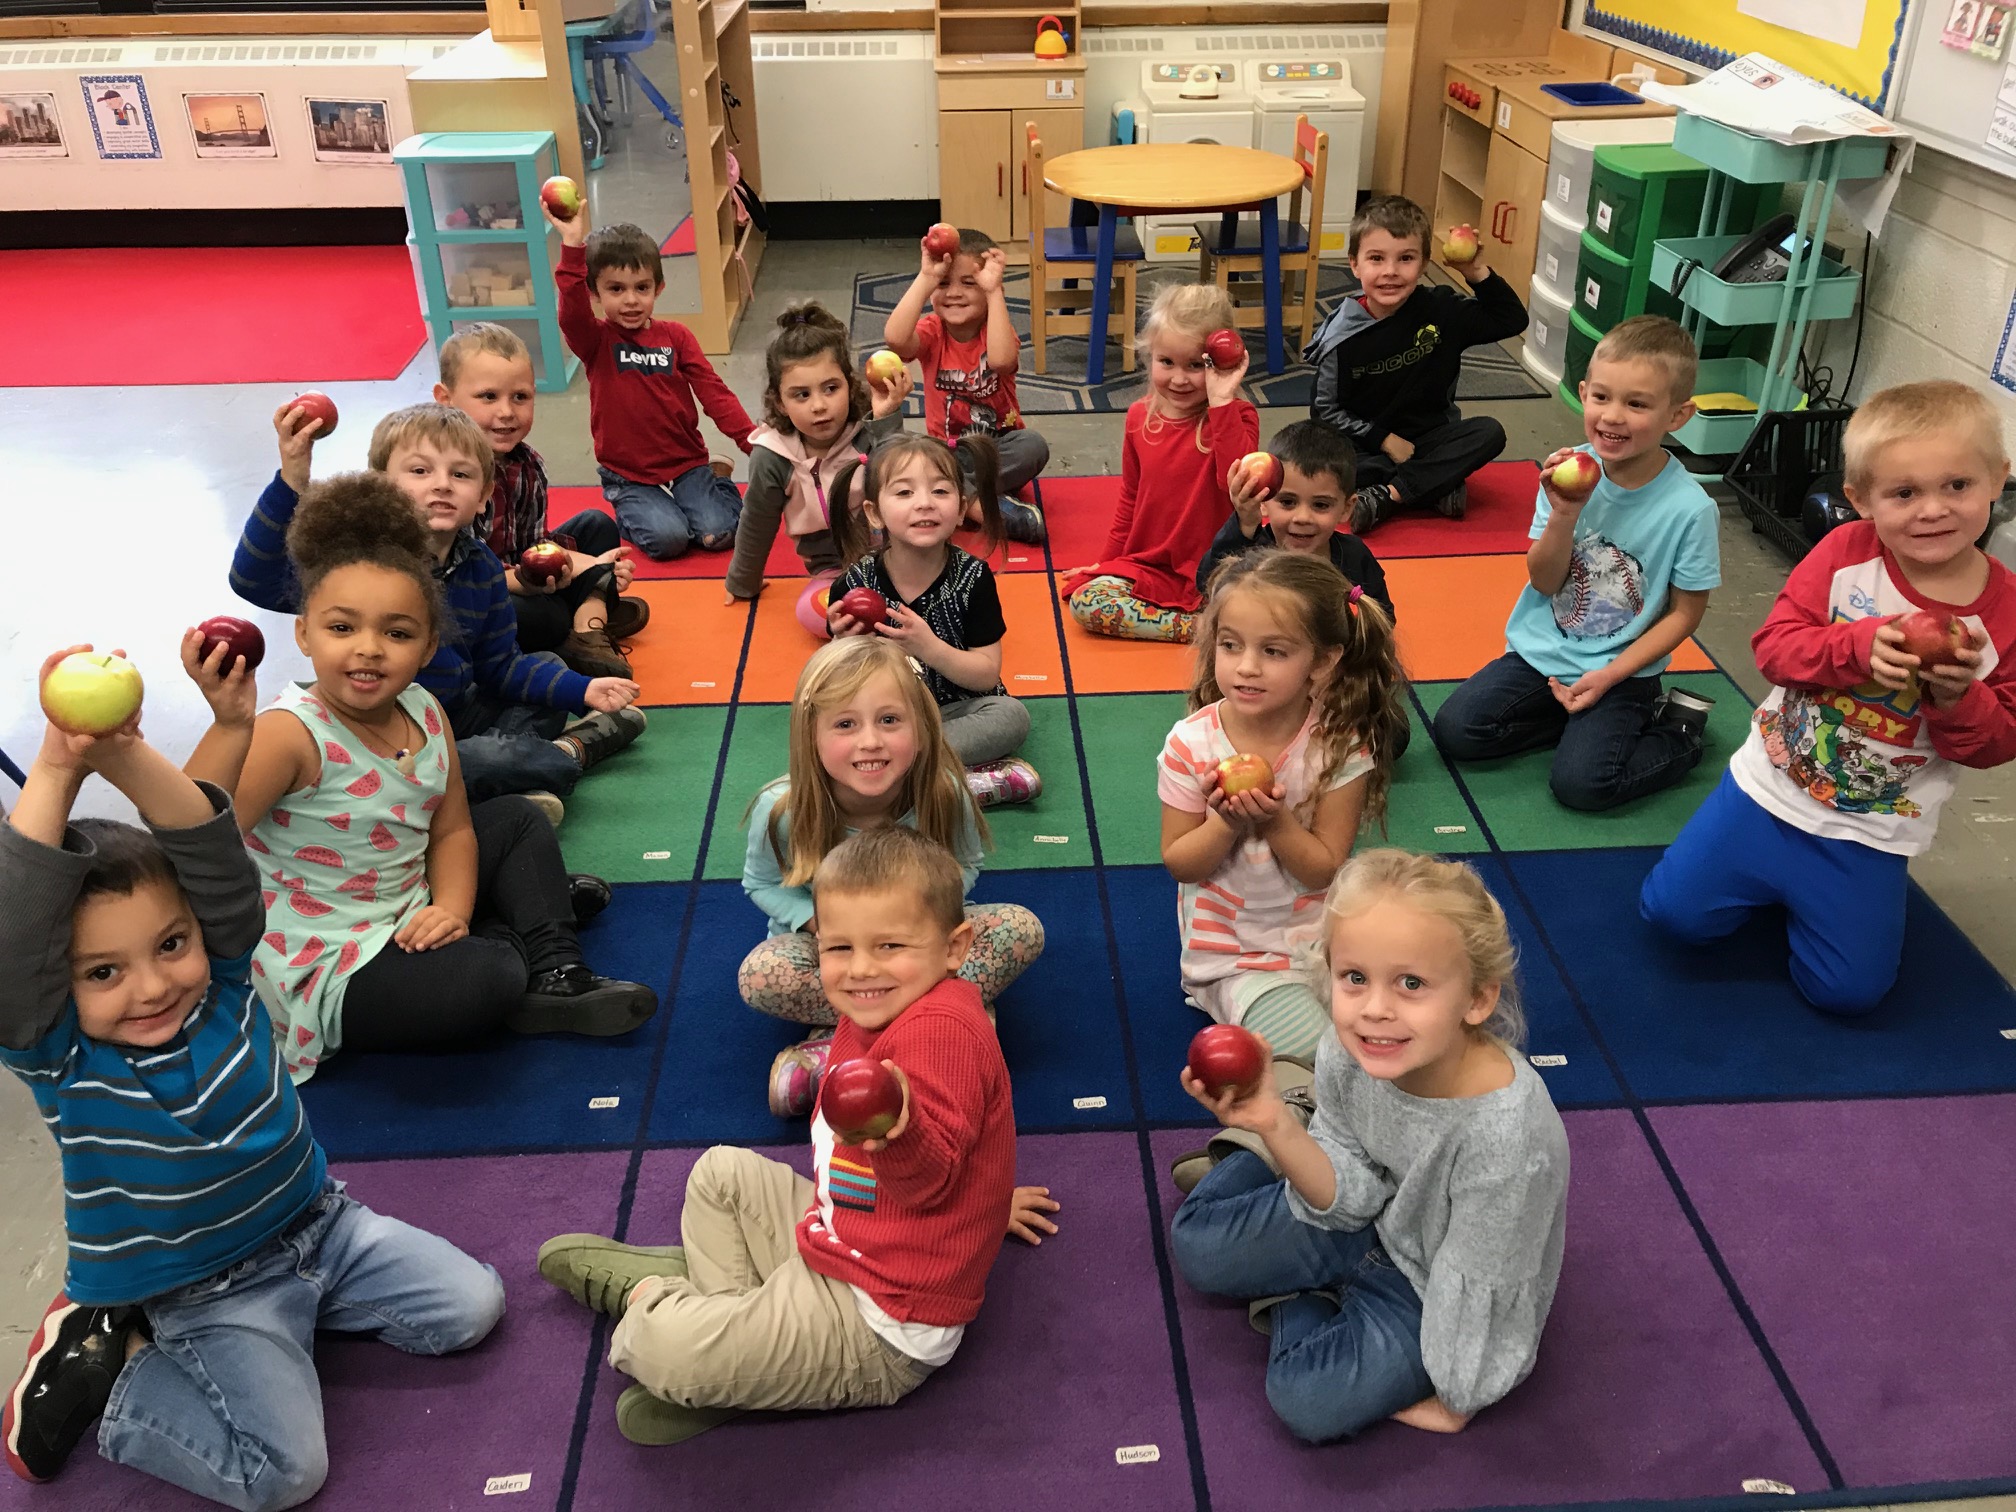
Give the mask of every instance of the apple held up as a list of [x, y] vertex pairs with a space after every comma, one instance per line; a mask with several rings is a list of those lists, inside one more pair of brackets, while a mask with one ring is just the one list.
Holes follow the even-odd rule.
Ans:
[[518, 570], [521, 581], [533, 585], [541, 585], [558, 580], [566, 570], [569, 559], [567, 550], [554, 541], [541, 541], [526, 549], [518, 558]]
[[226, 649], [222, 669], [227, 675], [233, 670], [237, 658], [243, 658], [245, 669], [248, 673], [257, 669], [263, 659], [265, 644], [262, 631], [251, 622], [232, 616], [213, 616], [195, 627], [204, 638], [198, 654], [198, 662], [206, 662], [220, 645]]
[[1283, 480], [1283, 465], [1279, 459], [1268, 451], [1255, 451], [1245, 455], [1238, 464], [1242, 471], [1246, 488], [1252, 492], [1263, 492], [1270, 496], [1278, 492]]
[[1965, 624], [1955, 616], [1920, 610], [1900, 617], [1893, 621], [1902, 638], [1902, 651], [1918, 658], [1921, 670], [1960, 665], [1958, 652], [1971, 647], [1972, 637]]
[[884, 595], [870, 588], [857, 587], [842, 595], [835, 605], [839, 611], [862, 625], [871, 627], [885, 622], [888, 617], [888, 602]]
[[319, 391], [305, 391], [295, 397], [292, 407], [301, 411], [306, 418], [320, 422], [314, 438], [321, 441], [333, 433], [338, 421], [338, 413], [335, 404], [326, 394]]
[[1210, 1097], [1217, 1098], [1230, 1091], [1244, 1097], [1256, 1087], [1265, 1071], [1265, 1059], [1261, 1042], [1249, 1031], [1236, 1025], [1215, 1024], [1202, 1029], [1193, 1037], [1188, 1050], [1187, 1065], [1191, 1074]]
[[1480, 251], [1480, 240], [1475, 228], [1467, 224], [1461, 224], [1450, 228], [1442, 244], [1443, 261], [1452, 266], [1462, 266], [1475, 260]]
[[1222, 328], [1209, 334], [1204, 343], [1206, 353], [1213, 367], [1227, 370], [1237, 368], [1247, 357], [1245, 342], [1238, 332], [1229, 328]]
[[903, 1089], [894, 1074], [880, 1061], [862, 1056], [828, 1068], [822, 1079], [818, 1100], [819, 1111], [839, 1143], [858, 1146], [867, 1140], [885, 1138], [901, 1117], [904, 1099]]
[[938, 222], [929, 227], [922, 239], [923, 249], [936, 260], [954, 257], [959, 250], [960, 236], [958, 228], [948, 223]]
[[899, 381], [905, 367], [904, 360], [887, 348], [872, 353], [864, 362], [864, 372], [869, 381], [878, 387], [888, 389]]
[[557, 175], [548, 179], [541, 185], [540, 198], [543, 205], [556, 219], [570, 222], [580, 212], [583, 202], [580, 188], [569, 176]]
[[118, 730], [130, 722], [141, 709], [144, 687], [140, 673], [124, 657], [110, 653], [87, 651], [68, 654], [51, 669], [39, 688], [41, 707], [52, 724], [73, 735], [99, 736]]
[[1220, 761], [1217, 766], [1219, 791], [1228, 798], [1250, 791], [1258, 790], [1264, 792], [1272, 789], [1275, 781], [1275, 772], [1265, 758], [1255, 754], [1238, 753]]
[[1592, 495], [1603, 475], [1601, 463], [1588, 452], [1574, 451], [1550, 471], [1549, 479], [1556, 491], [1571, 502], [1582, 502]]

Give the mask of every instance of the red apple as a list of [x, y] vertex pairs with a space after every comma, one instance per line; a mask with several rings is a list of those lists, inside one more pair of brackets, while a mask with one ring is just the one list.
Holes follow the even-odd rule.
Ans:
[[519, 557], [518, 570], [521, 581], [530, 584], [543, 584], [558, 580], [565, 570], [568, 560], [567, 550], [554, 541], [541, 541], [526, 549]]
[[1236, 369], [1246, 358], [1247, 354], [1244, 340], [1237, 331], [1227, 328], [1222, 328], [1209, 334], [1204, 343], [1206, 353], [1215, 369]]
[[933, 224], [922, 237], [923, 248], [935, 259], [954, 257], [959, 252], [960, 236], [958, 228], [948, 223], [940, 222]]
[[1603, 474], [1600, 462], [1588, 452], [1575, 451], [1553, 469], [1550, 475], [1554, 488], [1570, 501], [1582, 501], [1592, 494]]
[[583, 201], [580, 187], [570, 178], [563, 175], [549, 178], [541, 185], [540, 198], [542, 203], [558, 220], [571, 221], [581, 210]]
[[1954, 616], [1920, 610], [1898, 618], [1893, 622], [1903, 637], [1903, 651], [1918, 658], [1922, 668], [1959, 665], [1957, 651], [1972, 646], [1972, 637], [1964, 623]]
[[1255, 451], [1242, 458], [1239, 465], [1244, 471], [1246, 486], [1249, 491], [1265, 492], [1270, 496], [1278, 492], [1283, 480], [1283, 466], [1279, 459], [1268, 451]]
[[1257, 1085], [1265, 1069], [1262, 1045], [1256, 1036], [1242, 1027], [1226, 1024], [1214, 1024], [1199, 1031], [1190, 1042], [1187, 1059], [1188, 1069], [1207, 1093], [1215, 1097], [1234, 1089], [1243, 1097]]
[[314, 440], [324, 439], [332, 433], [337, 425], [338, 413], [333, 401], [325, 394], [318, 391], [306, 391], [296, 396], [292, 406], [302, 411], [306, 417], [321, 422], [314, 434]]
[[1480, 247], [1479, 239], [1476, 230], [1467, 223], [1450, 228], [1442, 245], [1443, 260], [1450, 265], [1461, 265], [1469, 263], [1477, 257]]
[[1270, 790], [1276, 780], [1272, 767], [1264, 758], [1254, 754], [1239, 753], [1218, 762], [1219, 790], [1227, 797], [1258, 789]]
[[891, 350], [883, 349], [872, 353], [864, 362], [864, 372], [869, 381], [884, 389], [892, 387], [899, 379], [905, 368], [903, 360]]
[[842, 595], [836, 605], [839, 611], [863, 625], [872, 626], [885, 622], [888, 615], [888, 600], [877, 591], [866, 587], [856, 587]]
[[100, 652], [76, 652], [62, 658], [43, 681], [40, 690], [41, 705], [50, 722], [73, 735], [101, 735], [120, 729], [136, 716], [143, 702], [144, 684], [136, 668], [121, 656]]
[[901, 1117], [904, 1098], [902, 1087], [892, 1072], [879, 1060], [864, 1057], [849, 1060], [828, 1068], [822, 1078], [818, 1101], [819, 1110], [839, 1144], [858, 1145], [867, 1140], [884, 1137]]
[[263, 658], [265, 647], [263, 634], [257, 626], [245, 620], [230, 616], [215, 616], [200, 623], [196, 628], [204, 638], [199, 654], [199, 661], [206, 661], [220, 644], [227, 648], [222, 669], [227, 675], [233, 670], [236, 658], [242, 657], [248, 672], [256, 670]]

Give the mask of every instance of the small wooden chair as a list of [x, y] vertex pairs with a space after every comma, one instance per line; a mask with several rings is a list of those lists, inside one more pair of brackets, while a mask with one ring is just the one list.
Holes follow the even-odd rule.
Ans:
[[[1107, 340], [1118, 332], [1124, 373], [1135, 371], [1136, 270], [1145, 255], [1138, 236], [1129, 224], [1116, 227], [1112, 289], [1106, 332], [1091, 333], [1091, 277], [1096, 259], [1098, 226], [1045, 227], [1047, 192], [1043, 178], [1044, 151], [1036, 124], [1026, 123], [1029, 247], [1029, 301], [1035, 372], [1046, 373], [1046, 342], [1049, 336], [1085, 334], [1089, 340]], [[1053, 287], [1052, 279], [1076, 281], [1072, 287]]]
[[[1279, 224], [1279, 249], [1285, 305], [1290, 273], [1300, 272], [1301, 343], [1306, 347], [1313, 333], [1320, 264], [1322, 221], [1329, 151], [1328, 134], [1314, 129], [1304, 114], [1296, 119], [1294, 158], [1303, 169], [1303, 184], [1292, 193], [1288, 218]], [[1214, 282], [1234, 297], [1236, 325], [1243, 328], [1264, 327], [1265, 315], [1259, 282], [1263, 272], [1258, 219], [1239, 219], [1233, 246], [1223, 246], [1223, 219], [1200, 220], [1195, 227], [1200, 249], [1200, 282]]]

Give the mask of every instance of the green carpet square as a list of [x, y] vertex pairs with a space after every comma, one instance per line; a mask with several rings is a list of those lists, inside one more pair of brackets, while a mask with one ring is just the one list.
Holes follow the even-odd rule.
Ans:
[[722, 706], [650, 707], [648, 730], [632, 745], [583, 778], [566, 800], [567, 815], [559, 833], [568, 869], [593, 873], [611, 882], [688, 881], [693, 875], [727, 712]]
[[740, 878], [748, 839], [742, 820], [752, 798], [762, 787], [788, 771], [789, 705], [739, 706], [717, 802], [717, 817], [702, 875], [709, 880]]
[[1186, 697], [1178, 692], [1082, 696], [1077, 701], [1088, 774], [1100, 832], [1102, 857], [1106, 865], [1160, 864], [1161, 805], [1157, 793], [1157, 759], [1172, 726], [1185, 715]]
[[989, 869], [1084, 867], [1092, 865], [1090, 838], [1067, 701], [1061, 697], [1024, 700], [1031, 717], [1031, 732], [1019, 755], [1034, 765], [1044, 781], [1040, 796], [1031, 803], [992, 809], [986, 812], [994, 843], [985, 863]]
[[1410, 743], [1398, 764], [1388, 796], [1387, 824], [1383, 835], [1377, 823], [1361, 824], [1356, 848], [1392, 846], [1420, 852], [1452, 855], [1484, 852], [1490, 846], [1418, 715], [1411, 712], [1412, 732]]

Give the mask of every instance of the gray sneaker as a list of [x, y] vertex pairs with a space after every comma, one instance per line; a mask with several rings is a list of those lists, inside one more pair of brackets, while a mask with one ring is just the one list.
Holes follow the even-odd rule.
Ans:
[[1361, 536], [1395, 513], [1397, 507], [1391, 488], [1383, 484], [1372, 484], [1357, 490], [1352, 497], [1350, 516], [1352, 533]]
[[[1213, 1134], [1204, 1148], [1179, 1155], [1171, 1164], [1172, 1183], [1187, 1195], [1217, 1163], [1243, 1148], [1257, 1155], [1277, 1177], [1282, 1172], [1260, 1136], [1247, 1131], [1222, 1127]], [[1313, 1064], [1303, 1057], [1276, 1057], [1272, 1064], [1277, 1094], [1306, 1130], [1314, 1115]]]
[[1464, 518], [1467, 510], [1467, 484], [1459, 483], [1456, 488], [1436, 501], [1435, 508], [1442, 517], [1459, 521]]
[[1036, 506], [1008, 497], [999, 499], [999, 508], [1007, 538], [1011, 541], [1023, 544], [1041, 544], [1046, 538], [1046, 526], [1042, 511]]
[[588, 1233], [568, 1233], [549, 1239], [538, 1248], [537, 1266], [541, 1276], [590, 1309], [616, 1318], [621, 1316], [631, 1291], [643, 1280], [650, 1276], [685, 1275], [688, 1269], [682, 1246], [645, 1247], [624, 1244], [607, 1237]]

